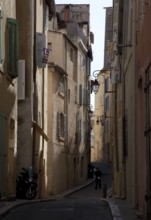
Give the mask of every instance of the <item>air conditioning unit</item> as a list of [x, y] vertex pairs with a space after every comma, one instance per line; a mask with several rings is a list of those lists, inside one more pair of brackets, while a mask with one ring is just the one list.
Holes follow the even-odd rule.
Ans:
[[19, 60], [18, 63], [18, 100], [25, 100], [25, 60]]

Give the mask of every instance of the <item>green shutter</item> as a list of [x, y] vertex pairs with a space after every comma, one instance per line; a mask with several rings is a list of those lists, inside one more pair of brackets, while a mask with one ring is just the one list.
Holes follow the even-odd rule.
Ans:
[[7, 44], [6, 42], [7, 50], [7, 71], [9, 75], [13, 78], [16, 78], [18, 75], [18, 23], [16, 19], [8, 18], [7, 19], [7, 32], [6, 30], [7, 38]]

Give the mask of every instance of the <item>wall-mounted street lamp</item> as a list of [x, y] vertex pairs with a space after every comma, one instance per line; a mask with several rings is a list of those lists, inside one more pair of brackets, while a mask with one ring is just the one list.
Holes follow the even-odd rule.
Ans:
[[96, 94], [98, 92], [100, 84], [99, 83], [97, 79], [97, 75], [99, 75], [96, 73], [101, 71], [99, 70], [95, 70], [95, 72], [94, 70], [92, 74], [95, 78], [95, 80], [91, 80], [91, 93], [94, 92]]

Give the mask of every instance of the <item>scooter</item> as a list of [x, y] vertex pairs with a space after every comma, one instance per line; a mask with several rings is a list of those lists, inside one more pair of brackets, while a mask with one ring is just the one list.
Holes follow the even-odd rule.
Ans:
[[16, 180], [16, 197], [22, 199], [26, 199], [31, 200], [35, 198], [37, 194], [37, 186], [38, 176], [40, 172], [40, 169], [38, 173], [34, 171], [33, 167], [29, 167], [27, 168], [22, 168], [22, 169]]

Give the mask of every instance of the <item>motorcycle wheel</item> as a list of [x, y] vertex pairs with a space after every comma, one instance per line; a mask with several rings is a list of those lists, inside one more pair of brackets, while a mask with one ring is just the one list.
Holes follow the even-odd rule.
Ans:
[[37, 194], [37, 191], [34, 189], [29, 188], [26, 192], [26, 194], [25, 195], [28, 200], [31, 200], [35, 198]]

